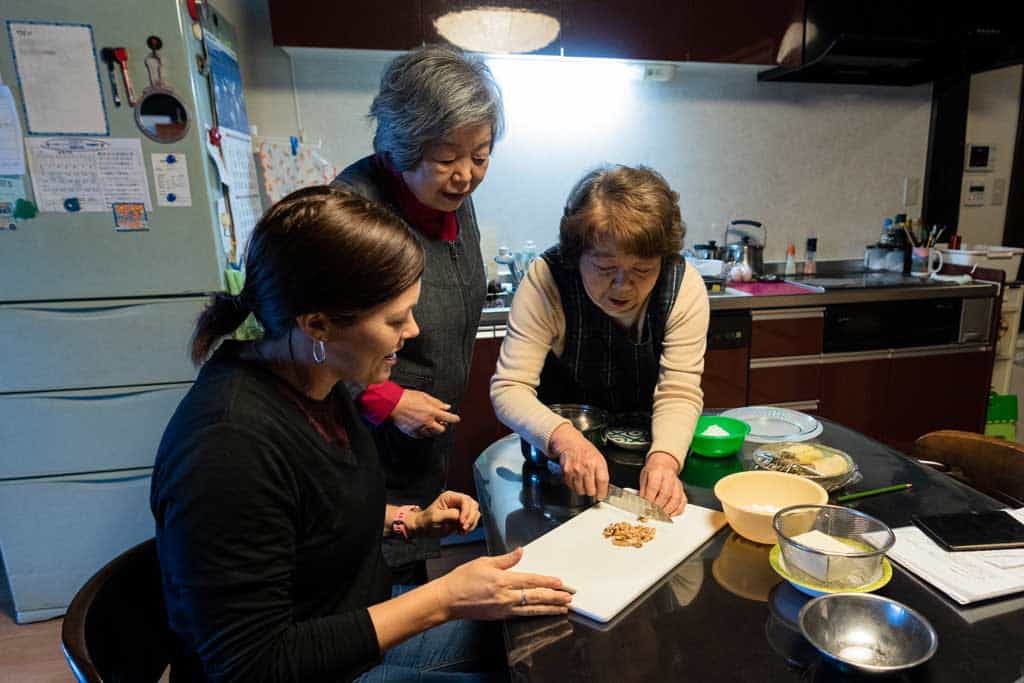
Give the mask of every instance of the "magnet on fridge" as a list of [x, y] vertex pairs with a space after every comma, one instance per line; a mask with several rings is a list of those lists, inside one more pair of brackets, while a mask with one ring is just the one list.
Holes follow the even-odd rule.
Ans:
[[168, 154], [165, 159], [166, 163], [171, 164], [176, 163], [177, 160], [174, 154]]
[[176, 201], [177, 197], [175, 193], [167, 193], [166, 198], [167, 202], [172, 203]]
[[16, 220], [23, 219], [33, 219], [38, 213], [37, 207], [33, 202], [20, 198], [16, 200], [14, 207], [13, 216]]
[[76, 212], [80, 211], [81, 207], [80, 203], [78, 198], [73, 197], [71, 198], [67, 198], [63, 201], [63, 205], [66, 211], [71, 212]]

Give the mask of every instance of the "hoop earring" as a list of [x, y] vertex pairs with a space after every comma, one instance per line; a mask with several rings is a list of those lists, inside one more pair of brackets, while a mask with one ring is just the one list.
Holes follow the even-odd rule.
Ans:
[[315, 340], [313, 343], [313, 359], [316, 364], [319, 365], [323, 364], [326, 358], [326, 352], [324, 342], [321, 340]]

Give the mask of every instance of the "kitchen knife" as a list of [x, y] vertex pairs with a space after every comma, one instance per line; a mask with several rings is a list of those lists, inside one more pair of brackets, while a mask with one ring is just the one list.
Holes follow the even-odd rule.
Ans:
[[672, 518], [656, 505], [636, 494], [613, 485], [609, 484], [608, 489], [608, 497], [602, 502], [625, 511], [639, 515], [645, 516], [658, 521], [673, 523]]

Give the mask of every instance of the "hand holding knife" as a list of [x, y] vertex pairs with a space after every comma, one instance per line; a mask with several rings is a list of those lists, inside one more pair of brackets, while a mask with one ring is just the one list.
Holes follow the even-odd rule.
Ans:
[[674, 523], [671, 517], [655, 504], [643, 498], [637, 494], [614, 485], [608, 484], [608, 496], [602, 502], [622, 510], [663, 522]]

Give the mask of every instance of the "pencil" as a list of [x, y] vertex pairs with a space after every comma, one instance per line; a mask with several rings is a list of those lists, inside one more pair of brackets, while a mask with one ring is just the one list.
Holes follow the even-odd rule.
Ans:
[[901, 484], [853, 493], [837, 497], [836, 501], [841, 503], [882, 494], [910, 489], [912, 485], [910, 482]]

